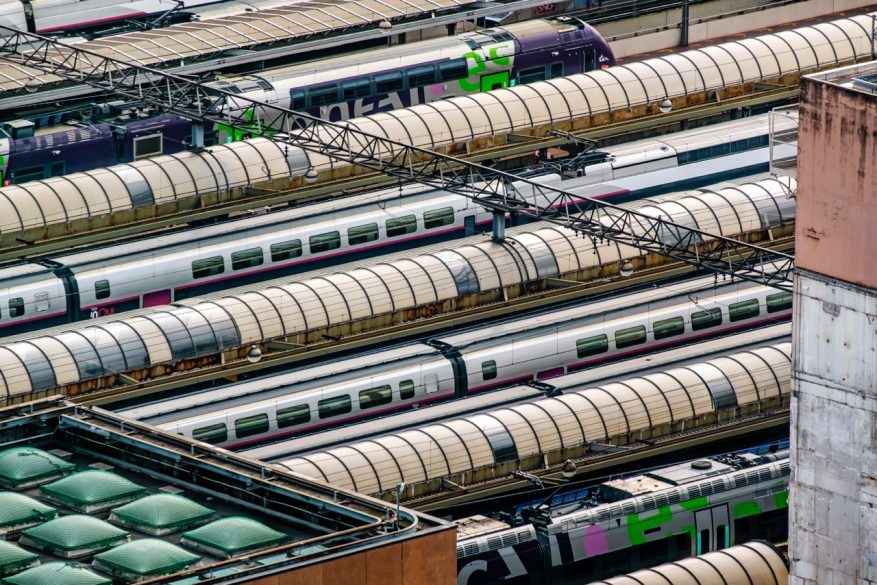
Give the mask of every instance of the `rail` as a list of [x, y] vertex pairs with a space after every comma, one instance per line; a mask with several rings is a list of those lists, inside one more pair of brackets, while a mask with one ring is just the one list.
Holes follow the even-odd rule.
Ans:
[[[257, 107], [266, 114], [265, 128], [297, 128], [304, 122], [307, 126], [291, 134], [277, 135], [263, 131], [264, 138], [322, 156], [468, 197], [498, 214], [516, 213], [557, 224], [598, 241], [607, 240], [663, 255], [715, 272], [791, 291], [794, 258], [789, 255], [700, 230], [594, 199], [580, 197], [568, 191], [544, 185], [455, 157], [368, 133], [345, 124], [327, 122], [313, 116], [251, 99], [151, 68], [123, 62], [42, 36], [0, 26], [8, 35], [0, 40], [0, 55], [19, 64], [126, 96], [196, 120], [243, 129], [251, 126], [247, 113], [250, 107]], [[534, 200], [529, 201], [512, 190], [511, 181], [526, 183], [533, 190]], [[248, 107], [230, 114], [227, 104], [244, 102]], [[316, 179], [316, 172], [311, 168], [306, 176]], [[482, 177], [497, 177], [484, 182]], [[549, 201], [546, 206], [535, 201]], [[710, 246], [697, 246], [708, 241]]]

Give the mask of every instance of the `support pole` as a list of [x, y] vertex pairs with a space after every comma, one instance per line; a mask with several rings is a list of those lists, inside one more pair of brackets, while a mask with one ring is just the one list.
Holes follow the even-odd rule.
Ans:
[[689, 7], [689, 0], [683, 0], [682, 6], [681, 27], [681, 36], [680, 47], [686, 47], [689, 45], [689, 24], [690, 20]]
[[505, 212], [501, 210], [493, 210], [492, 233], [492, 238], [494, 242], [502, 242], [505, 238]]
[[193, 122], [192, 126], [191, 135], [192, 146], [193, 150], [197, 150], [204, 147], [204, 128], [203, 123]]

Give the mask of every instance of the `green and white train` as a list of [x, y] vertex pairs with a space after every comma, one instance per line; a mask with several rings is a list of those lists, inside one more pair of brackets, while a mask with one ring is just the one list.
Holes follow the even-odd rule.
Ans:
[[578, 583], [601, 579], [674, 560], [721, 549], [757, 538], [775, 542], [785, 540], [787, 533], [787, 501], [790, 467], [788, 450], [763, 453], [730, 454], [679, 464], [606, 483], [552, 500], [551, 504], [520, 510], [521, 525], [516, 527], [481, 516], [459, 521], [458, 555], [458, 585], [514, 584], [519, 585]]

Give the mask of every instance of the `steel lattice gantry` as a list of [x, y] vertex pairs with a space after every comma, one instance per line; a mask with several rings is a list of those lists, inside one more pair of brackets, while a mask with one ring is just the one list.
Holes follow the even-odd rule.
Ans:
[[[263, 133], [263, 137], [281, 143], [284, 148], [295, 148], [384, 173], [404, 181], [414, 181], [471, 198], [499, 214], [515, 213], [565, 226], [594, 240], [608, 240], [662, 254], [716, 272], [790, 291], [794, 260], [791, 256], [707, 232], [663, 218], [580, 196], [443, 154], [358, 130], [347, 124], [327, 122], [306, 114], [252, 100], [245, 100], [247, 106], [257, 106], [267, 117], [265, 127], [295, 129], [286, 134]], [[234, 103], [240, 107], [241, 96], [206, 86], [182, 77], [146, 67], [123, 62], [41, 36], [0, 26], [5, 36], [0, 39], [0, 57], [19, 64], [145, 102], [198, 121], [230, 125], [254, 133], [244, 110], [237, 107], [231, 115], [225, 104]], [[533, 189], [533, 202], [508, 188], [512, 180], [524, 182]]]

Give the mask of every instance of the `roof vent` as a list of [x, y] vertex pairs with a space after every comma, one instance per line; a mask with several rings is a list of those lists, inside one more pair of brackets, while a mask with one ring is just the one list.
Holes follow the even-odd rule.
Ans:
[[111, 580], [94, 573], [84, 566], [77, 563], [54, 562], [35, 567], [3, 579], [3, 585], [111, 585]]
[[35, 547], [65, 558], [75, 558], [104, 550], [128, 541], [129, 533], [99, 519], [84, 515], [72, 515], [61, 517], [23, 531], [21, 540], [22, 544]]
[[205, 522], [214, 514], [214, 510], [203, 506], [185, 497], [171, 494], [153, 494], [112, 510], [109, 521], [149, 534], [158, 536], [194, 527]]
[[47, 482], [67, 474], [75, 470], [75, 465], [40, 449], [29, 447], [16, 447], [0, 452], [0, 485], [9, 488], [18, 490]]
[[18, 546], [8, 542], [0, 540], [0, 576], [7, 576], [35, 566], [40, 564], [39, 557], [37, 554], [27, 551]]
[[708, 460], [696, 460], [690, 463], [691, 468], [695, 470], [709, 470], [712, 466], [712, 462]]
[[130, 582], [136, 582], [148, 578], [171, 574], [185, 570], [200, 561], [200, 557], [173, 544], [159, 539], [143, 539], [126, 543], [94, 556], [93, 565], [97, 569]]
[[258, 521], [243, 517], [228, 517], [217, 520], [197, 529], [183, 533], [181, 543], [185, 546], [222, 558], [228, 558], [257, 549], [267, 548], [284, 542], [288, 538], [285, 533], [274, 530]]
[[54, 518], [58, 515], [56, 509], [46, 505], [28, 496], [14, 492], [0, 492], [0, 536], [10, 532], [16, 532]]
[[100, 470], [87, 470], [66, 477], [47, 485], [41, 486], [40, 490], [43, 496], [49, 499], [82, 512], [91, 513], [108, 509], [131, 501], [139, 497], [145, 492], [145, 488], [123, 477], [111, 472]]

